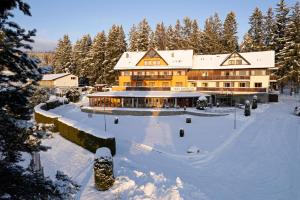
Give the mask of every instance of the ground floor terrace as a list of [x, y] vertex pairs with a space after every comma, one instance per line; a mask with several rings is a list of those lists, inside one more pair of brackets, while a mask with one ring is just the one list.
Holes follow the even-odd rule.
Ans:
[[162, 108], [191, 107], [195, 107], [197, 102], [198, 98], [202, 96], [206, 96], [209, 102], [210, 98], [210, 95], [203, 94], [198, 92], [183, 92], [161, 91], [113, 91], [109, 92], [102, 92], [96, 93], [89, 95], [89, 105], [93, 107], [115, 107], [138, 108]]

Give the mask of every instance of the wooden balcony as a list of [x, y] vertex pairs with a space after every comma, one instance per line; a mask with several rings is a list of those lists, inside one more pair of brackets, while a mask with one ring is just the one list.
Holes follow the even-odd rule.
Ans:
[[216, 87], [197, 87], [197, 91], [202, 91], [219, 92], [230, 92], [228, 93], [233, 92], [265, 92], [268, 90], [265, 88], [232, 88]]
[[130, 77], [133, 78], [131, 79], [135, 81], [150, 80], [172, 80], [172, 75], [134, 75]]
[[250, 80], [250, 76], [188, 76], [188, 80]]

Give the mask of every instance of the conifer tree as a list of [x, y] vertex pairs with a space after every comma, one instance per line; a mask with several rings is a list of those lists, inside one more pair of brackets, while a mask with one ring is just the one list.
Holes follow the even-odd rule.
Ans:
[[173, 30], [174, 33], [173, 38], [173, 44], [175, 45], [175, 49], [182, 49], [183, 47], [183, 43], [182, 28], [181, 24], [179, 20], [177, 20]]
[[264, 45], [266, 50], [274, 50], [275, 46], [274, 48], [275, 26], [274, 14], [272, 8], [269, 8], [267, 12], [266, 16], [264, 16], [263, 28], [264, 38]]
[[149, 44], [148, 49], [152, 48], [156, 48], [155, 43], [155, 34], [152, 30], [149, 37]]
[[263, 23], [263, 16], [261, 10], [257, 7], [256, 7], [253, 12], [249, 19], [250, 28], [248, 32], [249, 37], [251, 38], [252, 43], [246, 48], [250, 51], [259, 51], [264, 49], [264, 42]]
[[71, 73], [76, 75], [80, 77], [86, 77], [88, 73], [88, 70], [85, 70], [86, 63], [85, 60], [88, 54], [92, 41], [90, 35], [84, 35], [81, 39], [76, 42], [73, 49], [73, 53], [72, 60], [73, 58], [73, 63], [72, 67], [70, 71]]
[[157, 48], [159, 50], [165, 50], [167, 45], [167, 36], [166, 29], [163, 22], [162, 22], [158, 24], [157, 23], [156, 29], [154, 35], [154, 40], [155, 48]]
[[182, 48], [185, 49], [190, 49], [192, 45], [190, 39], [191, 39], [192, 29], [192, 23], [193, 23], [192, 21], [189, 17], [185, 17], [183, 20], [183, 25], [181, 33], [182, 33]]
[[88, 80], [90, 85], [94, 85], [96, 83], [105, 83], [105, 73], [106, 75], [104, 61], [105, 61], [106, 45], [106, 36], [104, 31], [99, 33], [98, 33], [95, 37], [88, 53], [88, 55], [85, 61], [86, 65], [86, 68], [85, 68]]
[[231, 13], [228, 13], [224, 22], [223, 28], [223, 32], [222, 37], [223, 35], [222, 41], [223, 39], [224, 52], [229, 53], [234, 52], [232, 51], [238, 50], [238, 43], [237, 30], [237, 26], [236, 17], [234, 12], [229, 12]]
[[204, 33], [204, 42], [205, 40], [204, 53], [207, 54], [215, 54], [223, 52], [222, 37], [222, 24], [220, 19], [217, 13], [215, 13], [214, 16], [209, 17], [205, 22]]
[[285, 30], [284, 43], [285, 45], [283, 49], [280, 50], [278, 54], [279, 58], [277, 63], [279, 68], [278, 72], [280, 77], [279, 81], [282, 85], [288, 82], [292, 83], [292, 88], [299, 88], [300, 79], [300, 6], [298, 1], [292, 9], [292, 12], [289, 18], [286, 31]]
[[128, 50], [131, 51], [137, 51], [138, 49], [138, 33], [137, 29], [135, 25], [133, 25], [130, 30], [129, 35], [129, 46]]
[[192, 25], [192, 29], [191, 34], [189, 40], [189, 48], [193, 49], [195, 54], [203, 53], [203, 49], [202, 45], [204, 41], [203, 42], [202, 35], [202, 34], [199, 28], [197, 20], [193, 20]]
[[34, 128], [33, 123], [29, 121], [32, 116], [32, 108], [30, 105], [30, 99], [35, 91], [38, 82], [41, 78], [35, 61], [26, 54], [24, 50], [31, 50], [30, 44], [34, 41], [30, 38], [35, 35], [35, 30], [27, 31], [11, 20], [14, 16], [12, 12], [15, 9], [19, 9], [24, 15], [31, 16], [29, 5], [20, 0], [2, 0], [0, 3], [0, 71], [3, 73], [0, 73], [0, 199], [34, 199], [38, 200], [45, 199], [62, 199], [60, 195], [56, 192], [55, 186], [51, 180], [43, 177], [40, 173], [33, 172], [33, 171], [23, 167], [19, 163], [22, 159], [21, 152], [26, 152], [30, 154], [40, 150], [39, 142], [34, 133]]
[[72, 47], [71, 42], [68, 36], [69, 35], [64, 35], [63, 38], [58, 41], [57, 47], [55, 51], [54, 60], [53, 64], [54, 64], [55, 73], [70, 72], [72, 67]]
[[103, 62], [104, 66], [103, 82], [110, 85], [114, 84], [116, 80], [116, 73], [113, 69], [117, 62], [121, 56], [126, 50], [126, 46], [125, 35], [122, 26], [113, 25], [109, 32], [107, 41], [105, 57], [105, 61]]
[[148, 23], [146, 19], [144, 19], [139, 23], [138, 28], [138, 36], [137, 49], [140, 51], [147, 51], [149, 47], [150, 41], [151, 28]]
[[171, 50], [173, 50], [177, 49], [177, 44], [175, 39], [176, 35], [175, 37], [175, 31], [173, 27], [171, 26], [173, 25], [169, 25], [167, 29], [166, 36], [166, 49]]

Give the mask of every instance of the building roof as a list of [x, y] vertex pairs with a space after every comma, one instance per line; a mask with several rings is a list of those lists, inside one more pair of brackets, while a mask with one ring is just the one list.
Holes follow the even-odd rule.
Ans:
[[191, 68], [192, 64], [193, 50], [166, 50], [162, 51], [157, 51], [160, 56], [168, 63], [168, 66], [136, 66], [136, 65], [147, 52], [148, 51], [130, 52], [124, 52], [114, 68], [115, 70], [130, 69], [154, 69], [158, 67], [162, 69], [168, 69], [177, 68], [175, 69], [184, 68]]
[[72, 75], [69, 73], [60, 73], [56, 74], [44, 74], [42, 80], [47, 81], [51, 80], [55, 80], [66, 76], [68, 75]]
[[209, 95], [198, 92], [183, 92], [163, 91], [110, 91], [108, 92], [99, 92], [87, 95], [89, 96], [87, 97], [142, 97], [166, 97], [164, 98], [171, 97], [194, 97], [209, 96]]
[[275, 65], [275, 52], [273, 51], [260, 51], [258, 52], [251, 52], [239, 53], [241, 56], [249, 62], [249, 65], [225, 65], [227, 66], [222, 65], [222, 64], [230, 54], [226, 54], [206, 55], [194, 55], [193, 58], [193, 65], [192, 69], [225, 69], [240, 68], [238, 69], [247, 68], [273, 68]]
[[165, 50], [163, 51], [157, 51], [158, 53], [168, 64], [167, 66], [136, 66], [141, 59], [148, 51], [132, 52], [124, 52], [114, 68], [116, 70], [121, 70], [144, 69], [227, 69], [264, 68], [273, 68], [275, 65], [275, 51], [266, 51], [252, 52], [238, 53], [242, 58], [246, 60], [249, 64], [245, 65], [222, 65], [231, 54], [200, 55], [194, 55], [192, 50]]

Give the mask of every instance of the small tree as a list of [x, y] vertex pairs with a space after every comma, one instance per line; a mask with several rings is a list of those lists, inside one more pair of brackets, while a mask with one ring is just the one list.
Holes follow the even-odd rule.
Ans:
[[80, 98], [81, 94], [80, 93], [77, 89], [71, 88], [73, 89], [69, 89], [66, 93], [66, 99], [67, 97], [69, 101], [74, 102], [78, 102]]

